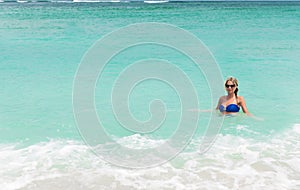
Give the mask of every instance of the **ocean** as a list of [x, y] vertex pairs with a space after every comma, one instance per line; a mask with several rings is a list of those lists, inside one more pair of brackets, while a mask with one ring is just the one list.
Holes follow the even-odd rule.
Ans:
[[[57, 189], [83, 190], [90, 189], [279, 189], [300, 190], [300, 75], [300, 2], [179, 2], [151, 3], [122, 1], [94, 3], [65, 1], [45, 2], [0, 2], [0, 80], [0, 189], [12, 190]], [[224, 117], [214, 110], [218, 101], [214, 98], [226, 94], [222, 84], [228, 76], [235, 76], [239, 82], [239, 94], [245, 98], [249, 111], [259, 119], [247, 116], [241, 112], [237, 115]], [[197, 56], [204, 56], [207, 60], [195, 62]], [[101, 54], [92, 54], [99, 50], [100, 46], [106, 50]], [[116, 49], [123, 42], [125, 48]], [[152, 42], [152, 37], [158, 41]]]

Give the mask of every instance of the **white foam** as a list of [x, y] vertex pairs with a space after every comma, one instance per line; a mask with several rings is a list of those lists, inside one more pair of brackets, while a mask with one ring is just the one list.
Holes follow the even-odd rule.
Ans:
[[116, 139], [116, 142], [119, 144], [128, 148], [135, 149], [146, 149], [155, 148], [165, 143], [165, 140], [158, 140], [152, 139], [146, 136], [143, 136], [139, 134], [133, 134], [135, 135], [128, 136], [120, 139]]
[[145, 0], [144, 3], [155, 4], [162, 3], [166, 3], [170, 1], [167, 0]]
[[27, 3], [29, 1], [25, 0], [17, 0], [18, 3]]
[[[296, 189], [300, 184], [300, 159], [299, 124], [285, 132], [272, 138], [261, 141], [230, 135], [219, 135], [211, 149], [203, 155], [199, 155], [196, 150], [202, 139], [193, 140], [188, 151], [179, 154], [176, 158], [161, 166], [148, 169], [126, 169], [113, 166], [100, 159], [89, 148], [81, 142], [64, 140], [53, 140], [49, 142], [44, 142], [22, 148], [17, 148], [21, 145], [13, 144], [0, 144], [0, 181], [1, 189], [11, 190], [64, 189], [76, 190], [87, 189], [266, 189]], [[123, 143], [133, 140], [137, 143], [147, 142], [151, 145], [159, 145], [160, 141], [150, 140], [143, 136], [135, 135], [118, 140]]]
[[293, 127], [293, 131], [299, 134], [300, 134], [300, 124], [295, 124]]

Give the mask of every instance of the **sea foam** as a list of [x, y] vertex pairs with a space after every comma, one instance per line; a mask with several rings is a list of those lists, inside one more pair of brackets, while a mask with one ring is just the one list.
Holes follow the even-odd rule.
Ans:
[[[85, 189], [250, 189], [263, 189], [267, 187], [271, 189], [297, 189], [300, 184], [300, 152], [299, 148], [300, 124], [295, 126], [281, 134], [264, 141], [257, 140], [231, 135], [219, 135], [211, 149], [204, 154], [200, 154], [196, 151], [202, 139], [196, 139], [191, 142], [189, 151], [184, 151], [172, 160], [160, 166], [146, 169], [127, 169], [114, 166], [102, 160], [93, 153], [89, 147], [80, 141], [66, 140], [52, 140], [48, 142], [43, 142], [26, 147], [18, 148], [18, 144], [0, 144], [0, 183], [2, 188], [7, 190], [26, 189], [70, 189], [74, 190]], [[156, 141], [133, 135], [118, 140], [123, 143], [129, 143], [133, 140], [135, 145], [148, 143], [152, 146]], [[157, 140], [157, 147], [163, 141]]]

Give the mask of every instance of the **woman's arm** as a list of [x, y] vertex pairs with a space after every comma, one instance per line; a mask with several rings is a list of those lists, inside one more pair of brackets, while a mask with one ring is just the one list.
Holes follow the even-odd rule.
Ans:
[[252, 114], [248, 111], [245, 100], [242, 96], [239, 96], [239, 101], [242, 108], [243, 112], [249, 116], [252, 116]]
[[216, 109], [217, 111], [222, 103], [223, 97], [222, 95], [219, 99], [218, 103], [215, 109]]

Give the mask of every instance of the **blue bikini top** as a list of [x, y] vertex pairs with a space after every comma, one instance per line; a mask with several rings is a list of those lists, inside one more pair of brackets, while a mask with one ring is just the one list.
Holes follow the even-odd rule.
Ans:
[[229, 112], [239, 112], [240, 108], [238, 105], [234, 104], [229, 104], [226, 108], [222, 105], [221, 104], [219, 108], [220, 112], [226, 112], [224, 111]]

